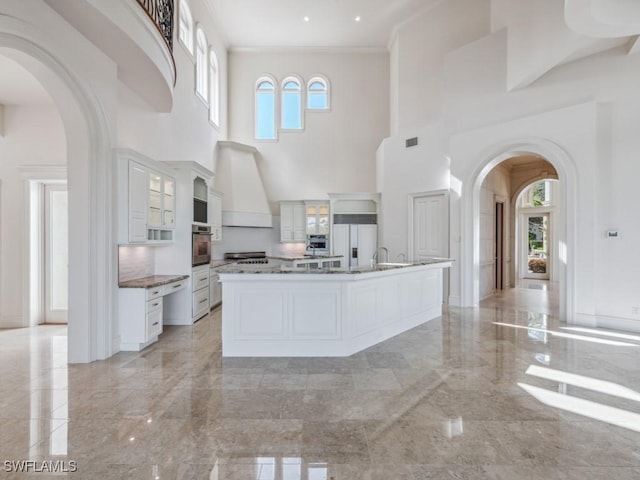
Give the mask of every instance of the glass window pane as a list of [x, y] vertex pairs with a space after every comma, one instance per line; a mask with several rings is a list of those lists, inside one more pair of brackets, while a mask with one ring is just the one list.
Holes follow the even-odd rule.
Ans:
[[261, 139], [271, 139], [275, 138], [275, 95], [272, 93], [257, 93], [257, 127], [256, 138]]
[[272, 83], [267, 81], [263, 81], [258, 85], [258, 89], [261, 90], [273, 90], [274, 88], [274, 87]]
[[295, 82], [294, 81], [290, 81], [286, 83], [285, 84], [283, 88], [287, 90], [298, 90], [300, 89], [299, 85]]
[[328, 107], [327, 102], [327, 95], [325, 92], [319, 93], [315, 93], [309, 92], [308, 97], [308, 109], [325, 109]]
[[282, 98], [282, 128], [289, 129], [299, 129], [302, 127], [301, 118], [301, 104], [300, 93], [284, 92]]
[[309, 90], [313, 90], [320, 91], [325, 90], [325, 86], [320, 82], [312, 82], [309, 86]]

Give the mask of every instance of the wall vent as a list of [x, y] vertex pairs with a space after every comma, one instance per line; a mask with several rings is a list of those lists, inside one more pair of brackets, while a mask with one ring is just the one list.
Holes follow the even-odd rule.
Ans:
[[413, 138], [406, 139], [405, 142], [405, 146], [406, 148], [413, 147], [418, 145], [418, 137], [411, 137]]

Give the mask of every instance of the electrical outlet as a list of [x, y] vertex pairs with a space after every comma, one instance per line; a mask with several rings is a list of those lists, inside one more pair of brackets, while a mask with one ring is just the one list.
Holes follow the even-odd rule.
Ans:
[[636, 307], [632, 307], [631, 312], [632, 310], [632, 315], [639, 316], [640, 316], [640, 307], [634, 306]]

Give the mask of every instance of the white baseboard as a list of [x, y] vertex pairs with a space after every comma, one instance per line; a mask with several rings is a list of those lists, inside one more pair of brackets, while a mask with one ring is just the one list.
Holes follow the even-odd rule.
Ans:
[[620, 330], [635, 332], [640, 332], [640, 319], [638, 320], [623, 318], [619, 317], [603, 316], [599, 316], [597, 319], [597, 326], [601, 328]]
[[619, 317], [599, 315], [575, 314], [573, 325], [578, 325], [593, 328], [602, 328], [635, 332], [640, 332], [640, 319], [637, 320]]
[[6, 315], [0, 317], [0, 328], [25, 328], [30, 325], [24, 323], [24, 318], [20, 315]]

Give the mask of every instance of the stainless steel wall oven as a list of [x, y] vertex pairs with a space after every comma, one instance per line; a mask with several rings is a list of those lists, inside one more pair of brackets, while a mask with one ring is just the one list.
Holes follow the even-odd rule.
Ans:
[[204, 265], [210, 263], [211, 259], [211, 248], [212, 244], [211, 233], [211, 226], [193, 225], [192, 228], [192, 266]]

